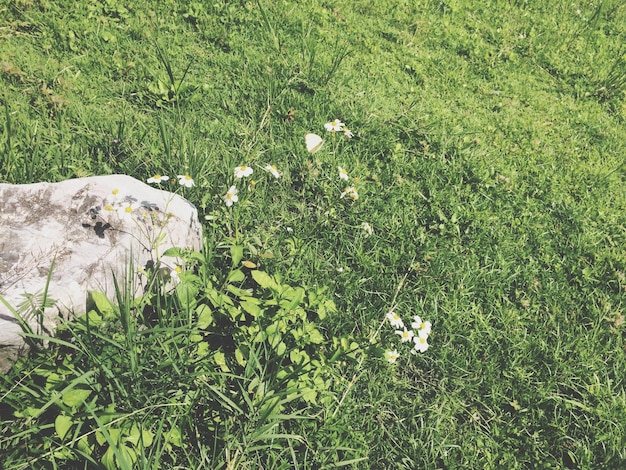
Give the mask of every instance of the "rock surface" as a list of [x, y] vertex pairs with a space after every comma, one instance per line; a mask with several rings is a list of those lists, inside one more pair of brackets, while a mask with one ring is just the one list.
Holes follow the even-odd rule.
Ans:
[[[170, 247], [201, 249], [202, 244], [201, 228], [195, 207], [179, 195], [152, 187], [124, 174], [73, 179], [57, 183], [41, 183], [21, 185], [0, 184], [0, 371], [5, 372], [18, 355], [27, 349], [14, 311], [22, 312], [34, 332], [52, 334], [60, 317], [67, 318], [85, 313], [88, 291], [100, 291], [110, 299], [115, 299], [113, 275], [121, 286], [131, 281], [135, 295], [141, 295], [142, 287], [130, 265], [136, 269], [156, 265], [174, 267], [177, 259], [160, 256]], [[47, 297], [42, 323], [32, 316], [35, 309], [40, 307], [47, 288]]]

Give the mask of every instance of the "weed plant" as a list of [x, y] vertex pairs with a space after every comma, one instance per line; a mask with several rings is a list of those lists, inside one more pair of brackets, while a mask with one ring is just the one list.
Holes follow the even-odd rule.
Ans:
[[[61, 326], [54, 340], [28, 333], [30, 342], [48, 340], [51, 344], [20, 360], [0, 381], [0, 465], [7, 469], [40, 468], [551, 468], [610, 469], [626, 467], [626, 353], [624, 321], [626, 286], [625, 44], [626, 6], [618, 0], [582, 3], [529, 1], [406, 1], [352, 0], [342, 3], [281, 1], [160, 2], [0, 0], [0, 77], [3, 124], [0, 137], [0, 181], [11, 183], [53, 181], [98, 174], [124, 173], [145, 181], [164, 174], [151, 182], [184, 195], [200, 210], [205, 238], [202, 253], [169, 252], [184, 257], [172, 291], [155, 272], [142, 274], [151, 289], [137, 300], [121, 285], [116, 300], [93, 293], [94, 310]], [[429, 321], [428, 349], [417, 353], [415, 340]], [[178, 175], [191, 177], [194, 185], [180, 185]]]

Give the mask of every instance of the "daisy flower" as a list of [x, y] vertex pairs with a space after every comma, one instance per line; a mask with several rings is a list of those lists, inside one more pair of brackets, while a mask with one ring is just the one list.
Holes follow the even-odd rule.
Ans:
[[411, 325], [411, 326], [414, 330], [418, 330], [420, 333], [424, 332], [424, 334], [429, 335], [431, 331], [431, 322], [427, 321], [426, 322], [422, 321], [421, 317], [417, 315], [415, 317], [414, 315], [414, 320]]
[[117, 209], [117, 214], [119, 218], [125, 222], [131, 222], [133, 213], [137, 209], [137, 205], [130, 201], [123, 201]]
[[393, 350], [389, 350], [385, 352], [385, 357], [388, 362], [392, 364], [396, 362], [399, 357], [399, 352], [395, 349]]
[[367, 237], [373, 234], [373, 227], [367, 222], [363, 222], [361, 225], [361, 228]]
[[395, 328], [404, 328], [404, 324], [400, 316], [393, 311], [389, 311], [386, 316], [386, 317], [390, 322], [391, 326]]
[[428, 335], [423, 333], [421, 330], [418, 335], [413, 337], [415, 351], [422, 353], [424, 353], [429, 347], [429, 345], [427, 341], [428, 337]]
[[348, 127], [344, 126], [342, 130], [346, 139], [352, 139], [354, 135], [353, 133]]
[[264, 169], [273, 175], [277, 179], [281, 177], [281, 175], [279, 171], [277, 170], [276, 166], [267, 164]]
[[245, 165], [237, 166], [234, 170], [234, 176], [239, 179], [250, 176], [253, 172], [253, 168]]
[[341, 193], [340, 198], [348, 197], [355, 201], [359, 198], [358, 192], [354, 186], [350, 186], [350, 187], [345, 188], [343, 192]]
[[165, 175], [155, 174], [154, 176], [147, 179], [147, 183], [154, 184], [158, 184], [162, 182], [167, 181], [169, 180], [169, 176]]
[[238, 191], [237, 189], [234, 185], [230, 187], [230, 188], [224, 197], [225, 202], [228, 207], [232, 206], [235, 202], [238, 202], [238, 197], [237, 195]]
[[190, 188], [195, 184], [193, 179], [188, 175], [178, 175], [179, 184], [184, 186]]
[[113, 206], [121, 202], [124, 198], [121, 191], [117, 188], [114, 188], [105, 198], [105, 204], [108, 205]]
[[325, 124], [324, 126], [327, 131], [333, 133], [342, 131], [345, 125], [345, 124], [338, 119], [336, 119], [332, 121]]
[[402, 330], [396, 330], [395, 333], [399, 335], [400, 335], [402, 343], [403, 342], [408, 342], [412, 340], [414, 336], [414, 332], [411, 330], [407, 330], [406, 327]]
[[340, 179], [346, 180], [347, 181], [349, 180], [349, 176], [348, 175], [347, 170], [346, 170], [340, 166], [338, 166], [339, 175]]

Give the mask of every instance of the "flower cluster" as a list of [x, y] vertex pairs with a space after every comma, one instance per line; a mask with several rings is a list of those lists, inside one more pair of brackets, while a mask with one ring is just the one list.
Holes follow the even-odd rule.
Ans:
[[[195, 183], [192, 177], [187, 174], [177, 176], [179, 185], [184, 186], [189, 188], [194, 187]], [[159, 184], [167, 181], [170, 179], [168, 175], [155, 174], [155, 175], [147, 179], [147, 183], [152, 184]]]
[[131, 222], [133, 214], [140, 206], [135, 198], [124, 194], [119, 188], [115, 188], [105, 197], [103, 206], [104, 214], [109, 214], [114, 215], [123, 222]]
[[334, 119], [333, 121], [327, 122], [324, 126], [327, 131], [331, 133], [343, 132], [344, 136], [348, 139], [351, 139], [354, 135], [352, 131], [347, 127], [345, 123], [338, 119]]
[[[411, 329], [408, 329], [402, 319], [394, 310], [387, 312], [386, 318], [395, 330], [395, 334], [399, 335], [401, 343], [411, 343], [413, 347], [410, 352], [414, 354], [418, 352], [423, 353], [429, 348], [428, 338], [431, 331], [431, 321], [423, 321], [419, 315], [415, 315], [411, 324]], [[395, 348], [385, 353], [385, 357], [389, 363], [395, 363], [399, 357], [399, 352]]]
[[[341, 194], [340, 197], [341, 198], [347, 197], [355, 201], [359, 198], [358, 192], [355, 186], [351, 185], [352, 186], [347, 186]], [[338, 165], [339, 178], [342, 180], [347, 181], [351, 180], [350, 179], [347, 170]]]
[[[223, 197], [224, 202], [228, 208], [229, 207], [240, 200], [238, 195], [239, 191], [236, 185], [231, 185], [228, 191]], [[254, 169], [250, 166], [245, 165], [241, 165], [234, 168], [234, 176], [236, 180], [241, 180], [250, 176], [254, 173]], [[268, 163], [263, 169], [277, 179], [282, 178], [282, 173], [278, 171], [277, 166]], [[255, 180], [250, 180], [249, 185], [249, 189], [253, 188], [256, 184]]]

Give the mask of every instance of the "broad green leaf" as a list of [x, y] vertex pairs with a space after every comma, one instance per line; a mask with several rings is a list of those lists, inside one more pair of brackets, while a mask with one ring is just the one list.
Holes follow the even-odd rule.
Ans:
[[198, 317], [197, 326], [200, 329], [205, 329], [213, 324], [213, 313], [211, 309], [205, 304], [201, 304], [196, 308], [196, 313]]
[[245, 366], [247, 362], [240, 348], [237, 348], [235, 351], [235, 358], [239, 365], [244, 366]]
[[314, 344], [321, 344], [324, 342], [324, 338], [320, 332], [317, 328], [312, 328], [309, 332], [309, 341]]
[[224, 353], [220, 351], [215, 353], [214, 358], [215, 363], [221, 368], [223, 372], [229, 372], [230, 370], [226, 364], [226, 358]]
[[291, 311], [297, 308], [304, 298], [305, 292], [303, 288], [299, 288], [295, 289], [290, 289], [286, 294], [285, 299], [288, 302], [281, 301], [281, 307], [285, 308], [287, 311]]
[[115, 308], [111, 302], [103, 293], [96, 291], [88, 291], [88, 304], [90, 300], [94, 304], [98, 311], [106, 317], [114, 312]]
[[91, 390], [85, 389], [74, 388], [63, 392], [61, 396], [63, 403], [70, 407], [75, 408], [85, 402], [92, 392]]
[[303, 399], [308, 402], [312, 404], [316, 404], [317, 392], [314, 388], [309, 387], [305, 387], [301, 389], [301, 394]]
[[81, 324], [88, 325], [91, 327], [99, 327], [103, 322], [103, 318], [93, 309], [88, 312], [77, 319]]
[[230, 273], [227, 279], [228, 282], [235, 283], [241, 282], [245, 279], [245, 275], [242, 270], [237, 269]]
[[286, 349], [286, 345], [285, 343], [281, 341], [278, 345], [276, 349], [276, 353], [280, 356], [281, 356], [285, 353]]
[[46, 379], [46, 383], [45, 388], [49, 391], [53, 389], [58, 385], [60, 384], [67, 383], [67, 381], [64, 375], [59, 374], [55, 372], [50, 372]]
[[182, 445], [182, 437], [180, 431], [178, 427], [174, 427], [169, 431], [165, 433], [165, 437], [168, 442], [177, 447], [181, 447]]
[[93, 441], [90, 442], [90, 438], [93, 438], [93, 435], [89, 436], [84, 435], [84, 436], [79, 439], [77, 444], [77, 448], [82, 452], [86, 454], [90, 454], [92, 453], [94, 448]]
[[129, 436], [126, 439], [126, 441], [131, 443], [136, 446], [142, 442], [144, 447], [148, 447], [152, 444], [154, 437], [154, 433], [146, 429], [142, 429], [140, 430], [138, 426], [134, 425], [131, 428]]
[[276, 290], [278, 286], [272, 277], [266, 273], [262, 271], [256, 270], [251, 270], [251, 274], [254, 280], [263, 288], [270, 288]]
[[184, 306], [188, 306], [193, 304], [198, 294], [198, 288], [194, 284], [187, 282], [181, 282], [175, 288], [177, 296], [182, 304]]
[[109, 446], [106, 451], [101, 460], [101, 462], [107, 470], [117, 470], [117, 466], [115, 460], [115, 454], [112, 447], [110, 446]]
[[181, 248], [177, 247], [171, 247], [166, 250], [162, 255], [162, 256], [171, 257], [181, 257], [182, 252]]
[[247, 301], [242, 301], [240, 304], [241, 308], [251, 315], [255, 317], [259, 316], [262, 312], [262, 310], [257, 303], [253, 302], [255, 301], [245, 300]]
[[73, 423], [71, 417], [61, 414], [59, 414], [55, 420], [55, 430], [60, 439], [63, 440], [71, 427]]

